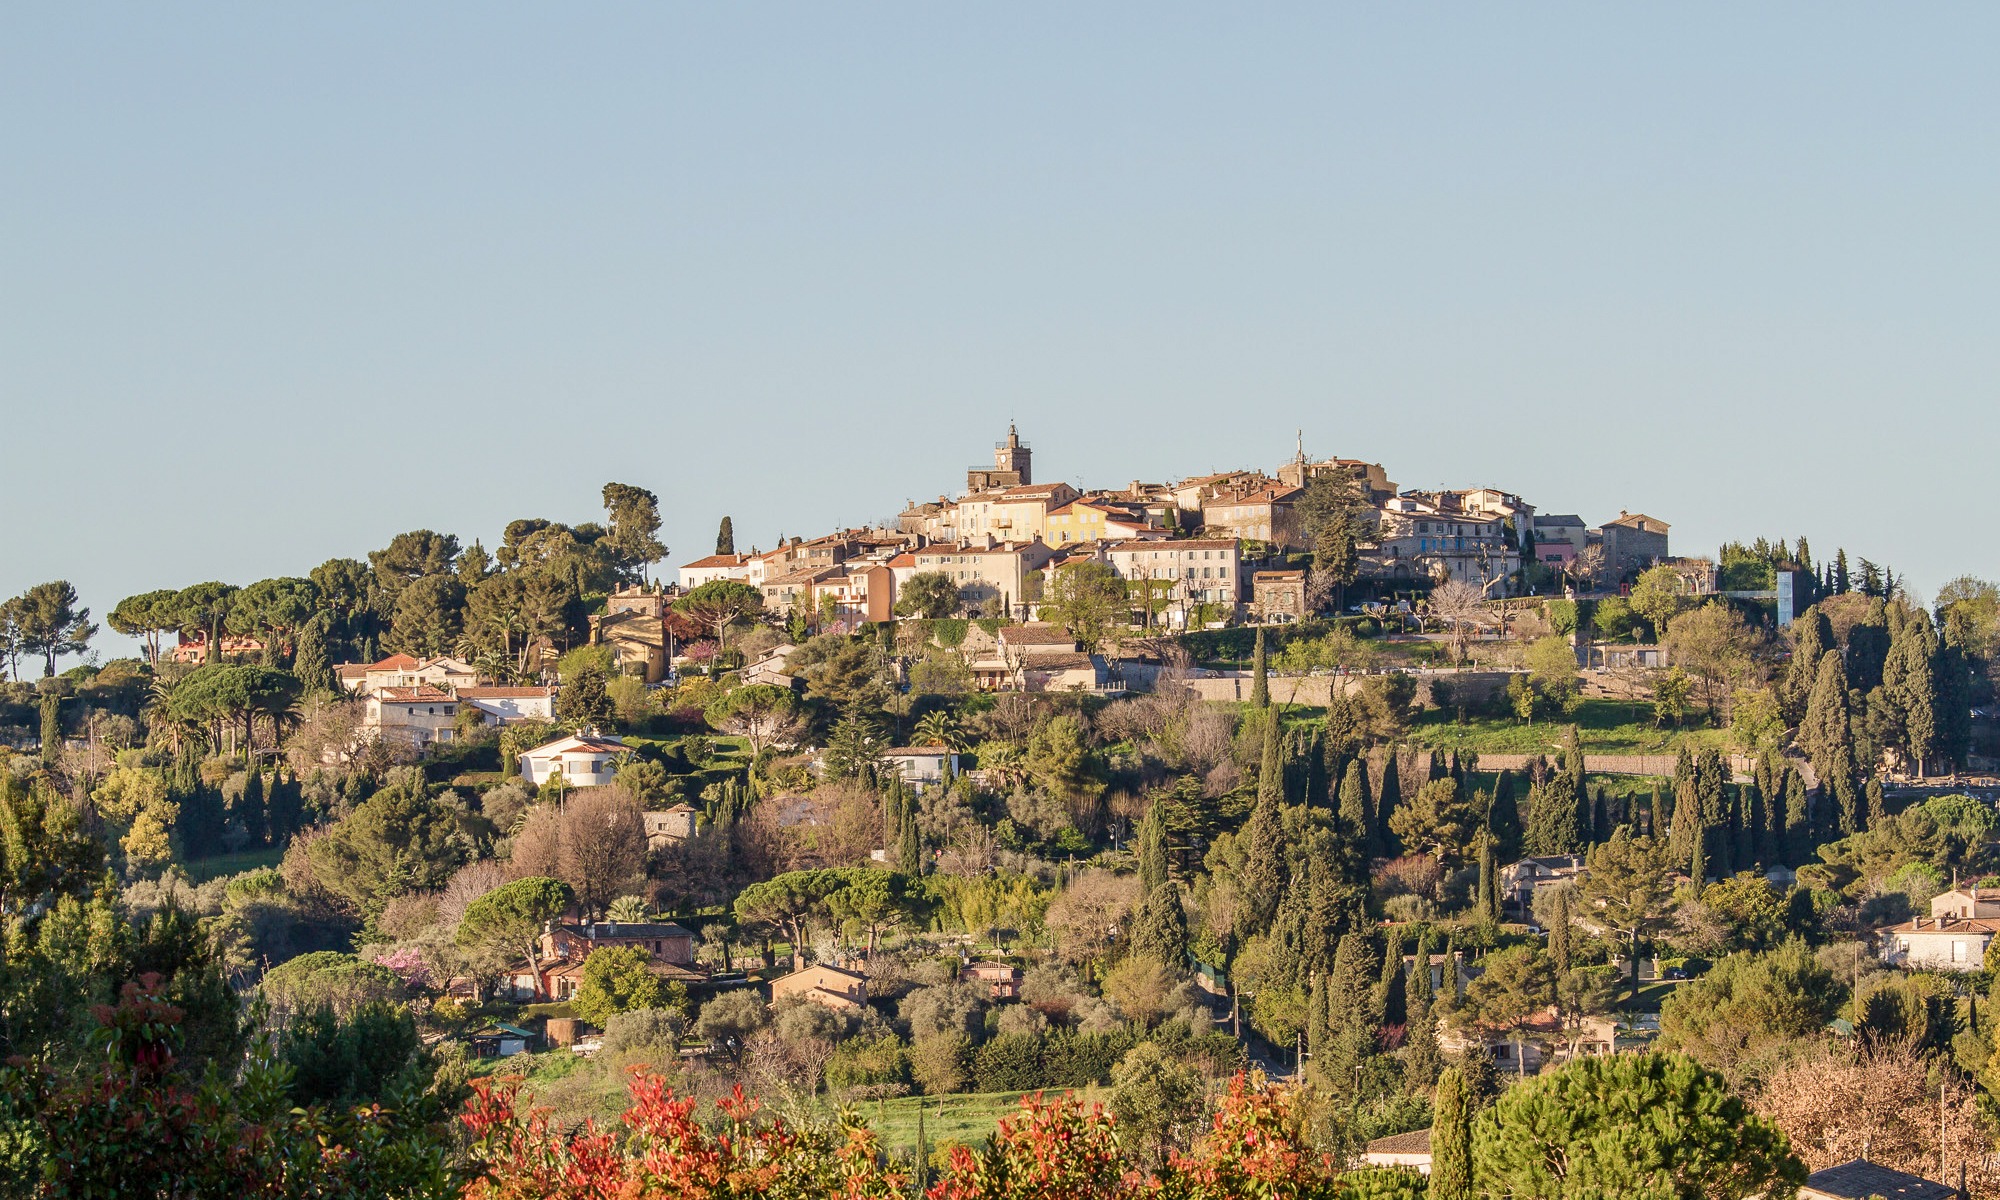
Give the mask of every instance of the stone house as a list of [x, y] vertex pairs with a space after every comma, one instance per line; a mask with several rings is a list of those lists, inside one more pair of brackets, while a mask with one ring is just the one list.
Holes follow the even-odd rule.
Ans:
[[796, 997], [840, 1011], [857, 1012], [867, 1005], [867, 980], [862, 974], [826, 964], [812, 964], [772, 981], [772, 1003]]

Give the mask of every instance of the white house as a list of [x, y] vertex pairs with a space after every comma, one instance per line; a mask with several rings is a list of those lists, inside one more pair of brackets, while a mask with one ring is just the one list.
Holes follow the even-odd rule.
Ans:
[[459, 700], [483, 714], [483, 723], [490, 725], [504, 725], [530, 720], [553, 721], [556, 688], [548, 686], [516, 687], [460, 687], [456, 694]]
[[630, 750], [618, 737], [598, 735], [594, 730], [586, 730], [578, 734], [567, 735], [524, 752], [519, 757], [520, 773], [525, 780], [538, 786], [560, 774], [573, 786], [582, 787], [609, 784], [620, 761]]
[[1987, 948], [2000, 928], [2000, 919], [1991, 918], [1943, 916], [1917, 919], [1877, 930], [1880, 958], [1887, 964], [1903, 968], [1945, 970], [1970, 973], [1982, 970]]
[[1413, 1169], [1422, 1175], [1429, 1175], [1432, 1166], [1431, 1129], [1427, 1128], [1373, 1140], [1367, 1143], [1362, 1159], [1364, 1163], [1373, 1166]]
[[749, 555], [731, 554], [718, 554], [708, 556], [683, 565], [679, 569], [680, 585], [685, 590], [690, 591], [704, 584], [720, 579], [745, 581], [749, 575], [751, 559]]
[[449, 655], [420, 660], [405, 654], [395, 654], [372, 664], [343, 664], [336, 668], [337, 678], [345, 690], [365, 696], [387, 688], [410, 688], [423, 686], [452, 690], [477, 684], [477, 674], [472, 665]]
[[404, 687], [384, 687], [366, 694], [364, 727], [376, 736], [401, 740], [420, 748], [453, 741], [459, 703], [451, 691], [427, 685]]
[[1987, 918], [2000, 918], [2000, 889], [1956, 885], [1951, 889], [1931, 899], [1930, 912], [1932, 917]]
[[942, 747], [902, 747], [889, 749], [882, 754], [885, 762], [896, 770], [903, 780], [918, 791], [945, 781], [947, 764], [955, 777], [959, 769], [959, 754]]

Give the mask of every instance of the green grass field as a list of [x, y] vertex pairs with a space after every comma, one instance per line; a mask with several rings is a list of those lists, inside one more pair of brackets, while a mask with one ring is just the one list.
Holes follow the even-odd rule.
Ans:
[[[918, 1107], [924, 1108], [924, 1135], [933, 1147], [950, 1140], [972, 1146], [982, 1145], [995, 1130], [999, 1119], [1016, 1111], [1023, 1092], [998, 1092], [992, 1093], [937, 1096], [915, 1096], [858, 1104], [857, 1111], [878, 1134], [885, 1147], [907, 1150], [916, 1144]], [[1087, 1089], [1082, 1098], [1109, 1104], [1109, 1096], [1100, 1089]]]
[[198, 860], [186, 865], [185, 869], [191, 881], [198, 884], [220, 877], [236, 875], [244, 872], [278, 866], [283, 856], [282, 849], [263, 849], [233, 854], [226, 854]]
[[1452, 713], [1442, 710], [1428, 711], [1410, 726], [1409, 739], [1412, 745], [1490, 753], [1543, 754], [1559, 749], [1566, 724], [1576, 723], [1585, 754], [1655, 755], [1676, 753], [1683, 743], [1697, 749], [1708, 745], [1727, 750], [1728, 738], [1722, 730], [1654, 728], [1649, 704], [1592, 698], [1583, 702], [1571, 720], [1523, 723], [1511, 717], [1472, 716], [1461, 726]]

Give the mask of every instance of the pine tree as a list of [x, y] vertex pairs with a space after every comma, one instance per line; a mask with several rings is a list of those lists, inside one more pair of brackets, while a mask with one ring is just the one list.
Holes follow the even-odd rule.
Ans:
[[1429, 1200], [1472, 1200], [1474, 1194], [1472, 1170], [1472, 1126], [1473, 1104], [1461, 1072], [1455, 1068], [1443, 1071], [1438, 1080], [1434, 1106], [1434, 1120], [1431, 1142], [1432, 1164], [1427, 1193]]
[[1568, 888], [1561, 888], [1556, 890], [1549, 934], [1549, 953], [1558, 973], [1567, 974], [1571, 967], [1572, 952], [1570, 923], [1571, 919]]
[[1267, 710], [1270, 706], [1265, 628], [1260, 625], [1256, 627], [1253, 657], [1253, 674], [1251, 704], [1254, 709]]
[[1165, 802], [1156, 801], [1147, 811], [1139, 827], [1138, 845], [1139, 875], [1142, 888], [1148, 896], [1168, 881], [1168, 867], [1166, 837]]
[[730, 516], [726, 515], [721, 518], [717, 534], [715, 554], [720, 555], [735, 555], [733, 531], [733, 523]]

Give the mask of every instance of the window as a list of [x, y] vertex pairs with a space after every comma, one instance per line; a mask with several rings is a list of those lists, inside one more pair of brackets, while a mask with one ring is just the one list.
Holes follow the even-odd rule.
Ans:
[[1955, 940], [1952, 945], [1952, 962], [1957, 963], [1962, 963], [1966, 961], [1966, 943], [1962, 940]]

